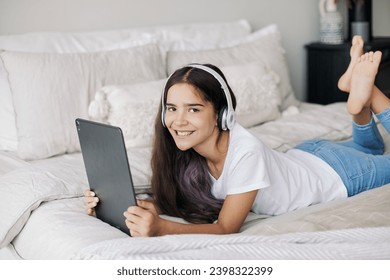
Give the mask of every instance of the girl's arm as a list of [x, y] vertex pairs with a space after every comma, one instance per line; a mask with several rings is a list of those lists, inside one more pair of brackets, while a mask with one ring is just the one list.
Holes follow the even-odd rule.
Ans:
[[129, 207], [127, 211], [124, 214], [126, 218], [126, 223], [132, 236], [158, 236], [170, 234], [222, 234], [237, 233], [242, 225], [252, 206], [258, 191], [254, 190], [249, 192], [239, 194], [229, 195], [226, 197], [219, 215], [217, 222], [212, 224], [184, 224], [166, 220], [159, 217], [153, 203], [149, 201], [139, 201], [137, 206]]

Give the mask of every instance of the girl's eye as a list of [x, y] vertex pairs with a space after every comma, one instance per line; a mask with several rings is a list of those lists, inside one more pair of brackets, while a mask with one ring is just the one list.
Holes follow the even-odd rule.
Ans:
[[190, 107], [189, 112], [199, 112], [199, 109], [195, 108], [191, 108]]
[[167, 112], [168, 111], [172, 112], [176, 110], [176, 108], [171, 106], [168, 106], [167, 108]]

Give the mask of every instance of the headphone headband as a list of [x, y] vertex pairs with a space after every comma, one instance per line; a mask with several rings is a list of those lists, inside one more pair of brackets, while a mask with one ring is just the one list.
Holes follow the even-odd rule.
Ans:
[[[227, 101], [227, 108], [222, 109], [222, 112], [219, 113], [219, 117], [218, 121], [221, 128], [223, 130], [231, 129], [234, 126], [235, 120], [233, 104], [228, 86], [222, 76], [213, 69], [207, 66], [199, 64], [190, 64], [183, 67], [190, 67], [200, 69], [212, 75], [219, 83], [224, 93], [225, 97]], [[166, 112], [164, 91], [165, 91], [166, 84], [164, 85], [162, 96], [162, 124], [165, 128], [165, 116]], [[168, 77], [167, 81], [170, 79], [173, 74]]]

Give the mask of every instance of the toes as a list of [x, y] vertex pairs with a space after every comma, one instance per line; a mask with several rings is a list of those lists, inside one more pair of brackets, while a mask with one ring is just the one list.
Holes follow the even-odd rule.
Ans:
[[381, 60], [382, 54], [380, 51], [375, 51], [377, 52], [373, 53], [372, 58], [373, 62], [378, 63], [376, 64], [380, 64]]
[[358, 35], [355, 35], [352, 40], [352, 45], [360, 44], [362, 45], [364, 44], [364, 40], [363, 40], [362, 36]]
[[369, 53], [365, 53], [360, 57], [360, 61], [365, 62], [363, 61], [368, 61], [369, 59]]
[[371, 51], [364, 54], [360, 57], [360, 61], [376, 62], [374, 63], [379, 64], [381, 60], [382, 54], [380, 51], [376, 51], [376, 52]]

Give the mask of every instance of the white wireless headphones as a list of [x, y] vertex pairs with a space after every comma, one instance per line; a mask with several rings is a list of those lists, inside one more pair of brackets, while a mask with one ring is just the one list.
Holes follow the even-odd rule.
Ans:
[[[222, 130], [232, 129], [235, 123], [235, 114], [232, 101], [230, 92], [228, 87], [225, 81], [216, 71], [211, 68], [204, 65], [198, 64], [190, 64], [184, 67], [190, 67], [200, 69], [207, 72], [213, 76], [220, 84], [226, 98], [227, 102], [227, 107], [223, 107], [218, 114], [218, 118], [217, 121], [218, 127]], [[163, 89], [161, 104], [162, 106], [162, 112], [161, 116], [162, 122], [163, 127], [166, 127], [165, 123], [165, 119], [166, 109], [164, 92], [166, 84]], [[168, 79], [172, 76], [172, 73]]]

